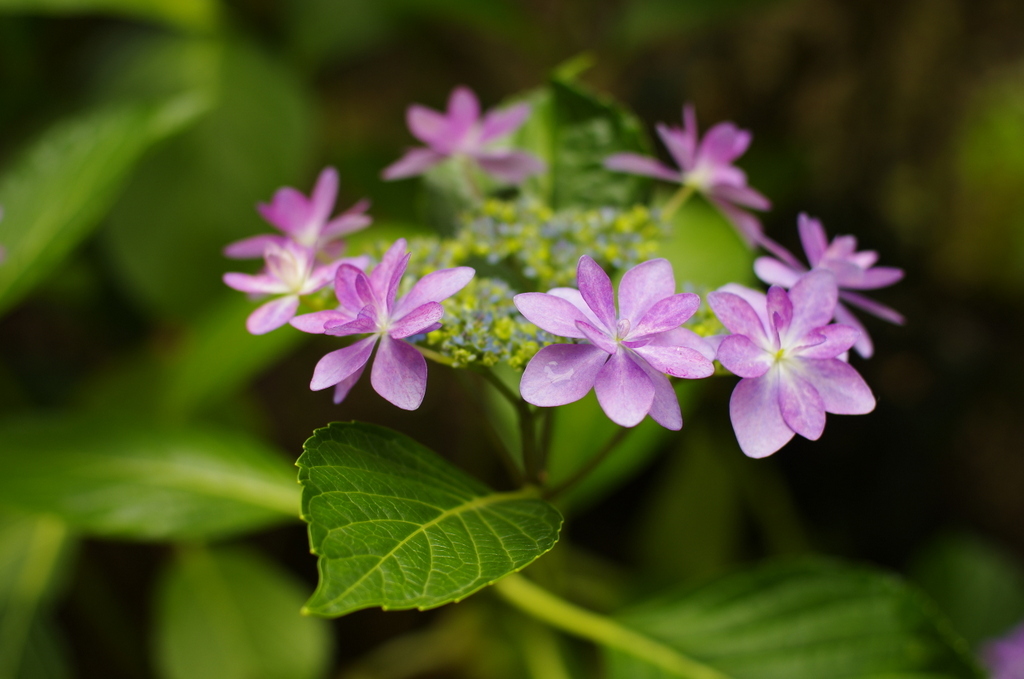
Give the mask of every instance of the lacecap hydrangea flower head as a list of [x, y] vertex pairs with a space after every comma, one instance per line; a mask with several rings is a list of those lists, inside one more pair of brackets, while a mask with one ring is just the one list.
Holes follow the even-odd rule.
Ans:
[[859, 337], [859, 332], [851, 326], [831, 323], [839, 297], [834, 274], [827, 270], [816, 270], [802, 276], [788, 292], [780, 286], [772, 286], [766, 294], [733, 284], [707, 295], [708, 302], [720, 321], [732, 334], [721, 337], [716, 357], [725, 368], [742, 378], [734, 390], [730, 402], [730, 416], [740, 447], [747, 456], [761, 458], [776, 452], [797, 434], [816, 441], [824, 431], [826, 413], [843, 414], [866, 414], [875, 408], [875, 399], [862, 377], [843, 358]]
[[636, 426], [647, 414], [667, 429], [679, 430], [683, 424], [677, 397], [666, 375], [691, 379], [713, 375], [713, 348], [703, 339], [681, 325], [696, 312], [701, 300], [693, 293], [676, 293], [672, 265], [665, 259], [648, 260], [624, 273], [619, 288], [617, 311], [611, 279], [590, 256], [580, 257], [577, 268], [577, 288], [555, 288], [546, 293], [522, 293], [513, 298], [518, 309], [530, 321], [555, 336], [585, 340], [581, 343], [548, 345], [540, 350], [528, 364], [521, 379], [520, 393], [528, 403], [545, 407], [564, 405], [579, 400], [594, 388], [601, 407], [611, 420], [624, 427]]

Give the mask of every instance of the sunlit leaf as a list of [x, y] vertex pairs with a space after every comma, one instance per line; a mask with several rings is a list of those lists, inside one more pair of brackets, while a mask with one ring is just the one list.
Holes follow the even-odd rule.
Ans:
[[98, 109], [61, 123], [46, 132], [0, 181], [0, 204], [5, 212], [0, 227], [0, 243], [7, 249], [7, 257], [0, 269], [0, 312], [10, 308], [36, 284], [55, 269], [104, 217], [124, 185], [126, 177], [146, 149], [192, 122], [205, 108], [205, 101], [199, 96], [185, 95], [156, 104], [129, 104]]
[[234, 548], [207, 549], [190, 548], [181, 550], [172, 566], [163, 574], [158, 590], [156, 632], [156, 656], [160, 675], [166, 679], [314, 679], [325, 675], [331, 655], [331, 636], [325, 621], [300, 615], [300, 609], [305, 596], [305, 585], [255, 552]]
[[554, 546], [561, 524], [560, 513], [529, 490], [496, 494], [413, 440], [387, 429], [359, 423], [335, 423], [314, 433], [299, 460], [303, 515], [309, 526], [312, 551], [319, 556], [320, 583], [305, 609], [316, 615], [339, 616], [359, 609], [378, 606], [385, 609], [430, 608], [460, 600], [510, 573], [522, 569]]
[[101, 14], [153, 20], [192, 30], [208, 30], [216, 25], [219, 13], [219, 3], [215, 0], [0, 0], [0, 12], [37, 13], [58, 15]]
[[58, 515], [78, 530], [97, 535], [145, 540], [213, 538], [255, 530], [298, 516], [299, 494], [289, 462], [264, 445], [241, 434], [221, 430], [160, 428], [129, 421], [106, 421], [95, 418], [34, 417], [0, 422], [0, 503], [23, 510]]
[[[726, 576], [707, 584], [660, 597], [620, 616], [620, 621], [632, 629], [714, 670], [727, 679], [980, 679], [984, 676], [971, 659], [966, 642], [955, 634], [931, 602], [898, 579], [875, 570], [819, 560], [772, 564]], [[621, 651], [607, 652], [612, 679], [684, 677]]]
[[749, 284], [754, 283], [753, 270], [754, 252], [744, 243], [732, 225], [715, 209], [699, 197], [692, 197], [672, 218], [672, 230], [668, 239], [659, 246], [658, 255], [671, 261], [678, 282], [690, 284], [699, 289], [713, 289], [730, 282]]

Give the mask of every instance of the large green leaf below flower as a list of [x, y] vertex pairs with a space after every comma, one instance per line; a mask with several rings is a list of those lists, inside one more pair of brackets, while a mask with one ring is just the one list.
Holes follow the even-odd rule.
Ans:
[[334, 423], [315, 432], [299, 460], [303, 518], [308, 522], [312, 551], [319, 556], [320, 584], [305, 608], [308, 613], [335, 617], [368, 607], [391, 609], [430, 608], [460, 600], [512, 572], [520, 570], [553, 547], [563, 520], [557, 510], [528, 490], [496, 494], [410, 438], [384, 428], [358, 423]]

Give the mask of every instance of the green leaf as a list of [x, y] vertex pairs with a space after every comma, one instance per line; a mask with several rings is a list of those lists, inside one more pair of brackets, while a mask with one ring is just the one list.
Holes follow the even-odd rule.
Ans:
[[591, 93], [579, 84], [555, 78], [550, 84], [551, 107], [550, 111], [552, 151], [549, 158], [552, 181], [552, 204], [556, 209], [568, 207], [596, 207], [607, 206], [626, 207], [645, 201], [652, 183], [648, 178], [608, 170], [603, 167], [604, 159], [614, 153], [627, 151], [649, 155], [649, 146], [642, 124], [636, 117], [614, 102]]
[[460, 600], [508, 574], [520, 570], [552, 548], [557, 540], [562, 520], [557, 510], [529, 489], [506, 493], [494, 493], [410, 438], [384, 428], [358, 423], [334, 423], [314, 433], [299, 460], [303, 518], [309, 523], [310, 543], [319, 558], [320, 583], [305, 609], [316, 615], [339, 616], [356, 610], [378, 606], [385, 609], [431, 608]]
[[0, 12], [18, 12], [63, 15], [91, 14], [93, 13], [149, 19], [192, 30], [208, 30], [216, 26], [219, 13], [219, 4], [214, 0], [0, 0]]
[[659, 246], [658, 255], [666, 258], [672, 263], [677, 282], [690, 284], [700, 288], [717, 288], [729, 282], [743, 283], [752, 282], [754, 253], [742, 240], [734, 228], [723, 215], [701, 198], [695, 196], [689, 199], [673, 217], [671, 236]]
[[[954, 633], [932, 603], [898, 579], [871, 569], [817, 559], [766, 565], [720, 578], [707, 584], [660, 597], [618, 617], [628, 627], [732, 679], [980, 679], [984, 676], [971, 658], [966, 642]], [[683, 677], [655, 667], [622, 651], [608, 651], [610, 678]]]
[[238, 433], [209, 429], [174, 429], [131, 422], [91, 418], [36, 417], [0, 422], [0, 502], [13, 508], [57, 515], [79, 530], [96, 535], [143, 540], [180, 539], [210, 539], [260, 529], [297, 516], [299, 493], [287, 460], [260, 443]]
[[234, 548], [213, 549], [191, 548], [182, 551], [160, 581], [157, 600], [156, 655], [160, 676], [169, 679], [312, 679], [325, 675], [330, 661], [332, 640], [326, 621], [303, 616], [299, 613], [306, 591], [304, 584], [255, 552]]
[[174, 81], [175, 74], [212, 73], [210, 87], [216, 94], [215, 108], [194, 128], [154, 151], [140, 166], [110, 216], [104, 244], [125, 290], [154, 314], [192, 320], [217, 304], [227, 290], [221, 278], [226, 271], [253, 271], [251, 264], [226, 260], [221, 252], [228, 243], [253, 235], [276, 231], [257, 216], [255, 204], [270, 199], [277, 188], [286, 184], [308, 192], [316, 176], [305, 171], [310, 149], [312, 114], [309, 98], [300, 81], [283, 65], [245, 43], [174, 39], [153, 40], [132, 59], [133, 71], [123, 76], [132, 87], [142, 87], [148, 81]]
[[1001, 635], [1024, 617], [1024, 572], [1018, 562], [1008, 553], [978, 537], [965, 534], [952, 534], [941, 537], [928, 546], [916, 560], [911, 570], [912, 577], [936, 602], [960, 633], [973, 643]]
[[4, 213], [0, 226], [0, 242], [7, 250], [7, 258], [0, 270], [0, 312], [7, 310], [29, 292], [33, 286], [55, 269], [104, 217], [119, 193], [127, 175], [146, 149], [193, 121], [206, 108], [202, 97], [184, 95], [155, 104], [129, 104], [98, 109], [57, 125], [46, 132], [12, 168], [0, 183], [0, 200]]
[[47, 611], [59, 587], [73, 542], [65, 525], [55, 517], [24, 515], [0, 512], [0, 679], [35, 677], [62, 677], [67, 675], [67, 669], [54, 641], [47, 620]]

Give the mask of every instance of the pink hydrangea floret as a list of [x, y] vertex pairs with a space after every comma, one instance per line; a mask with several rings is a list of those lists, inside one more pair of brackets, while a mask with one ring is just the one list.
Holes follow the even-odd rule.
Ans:
[[737, 229], [741, 236], [752, 246], [762, 242], [763, 232], [760, 221], [744, 209], [768, 210], [771, 206], [770, 201], [760, 193], [747, 185], [747, 178], [744, 172], [732, 163], [748, 149], [753, 135], [730, 122], [720, 123], [710, 128], [702, 140], [699, 139], [695, 110], [691, 104], [683, 108], [683, 128], [659, 124], [656, 128], [659, 136], [678, 165], [678, 169], [669, 166], [654, 158], [633, 153], [617, 153], [605, 159], [604, 164], [608, 169], [647, 176], [692, 187], [700, 192], [724, 214]]
[[371, 371], [371, 384], [377, 393], [400, 409], [413, 410], [418, 408], [425, 394], [427, 371], [425, 358], [406, 338], [439, 329], [443, 310], [440, 302], [462, 289], [475, 275], [471, 267], [459, 267], [435, 271], [418, 280], [405, 296], [395, 299], [409, 260], [404, 239], [399, 239], [387, 251], [379, 264], [367, 273], [356, 266], [343, 262], [337, 269], [334, 288], [340, 306], [336, 309], [308, 314], [294, 318], [291, 325], [305, 331], [340, 336], [369, 335], [348, 346], [325, 355], [316, 365], [310, 386], [313, 391], [335, 386], [334, 401], [340, 403], [362, 375], [374, 349], [379, 344]]
[[617, 312], [611, 279], [590, 256], [582, 256], [578, 262], [577, 279], [579, 289], [555, 288], [546, 293], [523, 293], [513, 299], [520, 312], [532, 323], [556, 336], [585, 340], [581, 343], [548, 345], [539, 351], [526, 366], [519, 389], [525, 401], [546, 408], [578, 401], [593, 389], [603, 410], [613, 422], [626, 427], [636, 426], [647, 414], [664, 427], [678, 431], [683, 423], [677, 397], [666, 375], [694, 379], [713, 375], [714, 350], [709, 343], [681, 325], [696, 312], [701, 300], [694, 293], [676, 293], [672, 266], [665, 258], [646, 261], [625, 272], [619, 287]]
[[278, 190], [269, 204], [260, 203], [257, 208], [262, 217], [270, 224], [282, 231], [284, 235], [268, 234], [256, 236], [232, 243], [225, 248], [224, 253], [227, 257], [238, 259], [262, 258], [266, 246], [271, 243], [281, 246], [288, 240], [331, 258], [336, 258], [343, 250], [342, 237], [366, 227], [372, 222], [372, 218], [365, 214], [370, 205], [368, 200], [361, 200], [346, 211], [332, 219], [331, 214], [334, 208], [339, 185], [338, 172], [329, 166], [321, 172], [309, 198], [293, 187], [284, 187]]
[[[877, 289], [895, 284], [904, 277], [903, 269], [875, 265], [879, 255], [874, 251], [856, 251], [857, 241], [853, 235], [836, 236], [829, 244], [824, 228], [819, 220], [802, 213], [798, 216], [798, 230], [807, 259], [812, 269], [827, 269], [833, 273], [840, 291], [839, 296], [841, 301], [836, 307], [835, 320], [858, 329], [861, 334], [854, 348], [863, 358], [871, 358], [874, 350], [873, 342], [863, 325], [842, 302], [850, 304], [887, 321], [901, 326], [905, 318], [893, 309], [853, 291]], [[779, 258], [761, 257], [755, 261], [755, 272], [763, 282], [789, 288], [807, 271], [807, 267], [780, 245], [775, 244], [771, 249]]]
[[529, 117], [530, 106], [524, 103], [501, 109], [489, 111], [481, 117], [480, 105], [475, 93], [467, 87], [461, 86], [452, 90], [445, 114], [417, 104], [408, 107], [406, 119], [409, 129], [413, 135], [428, 146], [409, 149], [400, 159], [383, 170], [382, 175], [385, 180], [394, 180], [419, 175], [447, 158], [459, 156], [472, 158], [486, 172], [507, 183], [518, 184], [530, 175], [543, 172], [545, 168], [543, 161], [531, 154], [517, 150], [493, 148], [494, 142], [518, 129]]
[[1003, 637], [989, 642], [983, 646], [981, 656], [993, 679], [1024, 679], [1024, 624], [1018, 626]]
[[733, 284], [707, 295], [708, 302], [718, 318], [731, 333], [720, 340], [716, 357], [725, 368], [742, 378], [734, 390], [730, 402], [731, 420], [741, 448], [746, 455], [759, 459], [776, 452], [797, 434], [816, 441], [823, 432], [826, 414], [865, 414], [875, 409], [875, 399], [865, 381], [843, 358], [860, 334], [855, 328], [840, 324], [831, 324], [838, 296], [834, 275], [828, 270], [816, 270], [805, 275], [788, 291], [773, 285], [766, 294]]

